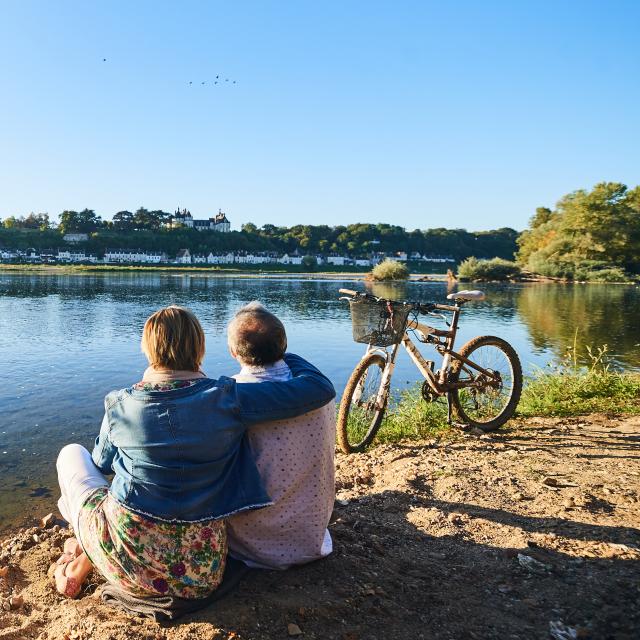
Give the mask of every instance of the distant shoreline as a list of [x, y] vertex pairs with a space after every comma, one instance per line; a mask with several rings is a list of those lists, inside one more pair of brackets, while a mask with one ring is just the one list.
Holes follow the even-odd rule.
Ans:
[[[84, 275], [90, 275], [104, 273], [158, 273], [166, 275], [178, 274], [217, 277], [239, 277], [282, 278], [291, 277], [312, 278], [365, 280], [369, 270], [355, 271], [301, 271], [284, 268], [270, 270], [213, 266], [213, 267], [173, 265], [169, 266], [135, 265], [34, 265], [0, 264], [0, 272], [15, 273], [35, 273], [45, 275], [65, 274]], [[420, 273], [411, 275], [411, 279], [427, 278], [432, 281], [442, 282], [446, 281], [446, 274], [427, 274]]]

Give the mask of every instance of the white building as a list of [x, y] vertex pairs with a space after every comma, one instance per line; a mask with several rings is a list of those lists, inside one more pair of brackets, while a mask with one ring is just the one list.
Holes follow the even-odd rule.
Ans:
[[344, 256], [328, 256], [327, 259], [327, 263], [336, 266], [343, 266], [347, 263], [348, 259]]
[[294, 255], [290, 255], [285, 253], [284, 255], [280, 257], [277, 261], [281, 264], [294, 265], [302, 265], [302, 256]]
[[140, 250], [116, 249], [108, 249], [105, 253], [103, 262], [108, 263], [139, 263], [156, 264], [167, 261], [167, 257], [165, 253], [158, 251], [152, 251], [148, 252]]
[[192, 258], [189, 249], [182, 249], [177, 254], [175, 262], [179, 264], [192, 264]]
[[367, 267], [372, 266], [372, 264], [371, 260], [367, 258], [365, 259], [358, 258], [354, 260], [356, 266], [363, 267]]
[[233, 264], [235, 256], [233, 252], [229, 252], [225, 254], [213, 254], [211, 251], [207, 257], [207, 264]]
[[169, 222], [169, 226], [175, 226], [179, 224], [201, 231], [230, 232], [230, 223], [225, 214], [220, 210], [215, 216], [205, 220], [198, 220], [194, 219], [190, 211], [186, 209], [182, 209], [182, 211], [178, 208], [174, 213]]
[[63, 236], [63, 241], [70, 243], [75, 243], [84, 242], [88, 241], [89, 237], [88, 233], [68, 233]]

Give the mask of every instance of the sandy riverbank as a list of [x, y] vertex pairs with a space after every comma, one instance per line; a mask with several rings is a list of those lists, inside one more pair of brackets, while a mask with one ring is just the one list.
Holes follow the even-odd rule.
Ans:
[[24, 597], [24, 605], [8, 612], [0, 608], [0, 640], [17, 640], [22, 638], [107, 640], [212, 638], [271, 639], [288, 637], [288, 624], [298, 625], [304, 638], [363, 640], [392, 638], [549, 639], [550, 624], [571, 627], [580, 638], [634, 639], [640, 626], [640, 495], [640, 417], [618, 418], [596, 415], [569, 419], [533, 419], [491, 436], [458, 436], [452, 439], [380, 446], [363, 455], [337, 457], [339, 497], [331, 526], [336, 552], [327, 560], [283, 573], [263, 572], [249, 576], [231, 596], [206, 610], [166, 628], [120, 614], [102, 605], [96, 595], [100, 581], [96, 576], [78, 601], [65, 601], [52, 590], [45, 575], [50, 561], [58, 556], [66, 531], [21, 531], [5, 541], [0, 552], [0, 567], [8, 567], [8, 576], [0, 581], [0, 603], [14, 594]]

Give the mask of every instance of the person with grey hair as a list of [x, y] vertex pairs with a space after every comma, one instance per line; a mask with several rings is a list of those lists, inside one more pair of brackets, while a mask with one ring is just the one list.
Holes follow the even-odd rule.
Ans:
[[[335, 444], [335, 407], [332, 401], [323, 406], [293, 419], [268, 422], [254, 426], [247, 434], [260, 473], [273, 504], [262, 509], [239, 513], [228, 518], [227, 526], [230, 554], [251, 567], [275, 569], [285, 569], [293, 565], [306, 563], [328, 555], [332, 550], [332, 542], [327, 528], [335, 500], [334, 456]], [[291, 372], [283, 359], [287, 346], [286, 330], [281, 320], [258, 302], [252, 302], [239, 310], [228, 325], [228, 345], [231, 353], [241, 366], [241, 371], [234, 377], [238, 383], [247, 384], [290, 380]]]

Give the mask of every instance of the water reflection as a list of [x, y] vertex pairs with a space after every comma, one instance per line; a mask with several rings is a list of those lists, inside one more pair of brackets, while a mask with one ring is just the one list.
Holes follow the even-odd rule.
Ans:
[[[138, 344], [145, 319], [159, 307], [173, 303], [189, 307], [200, 317], [208, 340], [204, 369], [212, 377], [235, 374], [237, 366], [227, 352], [225, 326], [235, 311], [247, 302], [257, 298], [281, 316], [287, 328], [290, 348], [308, 357], [329, 375], [340, 392], [364, 347], [352, 341], [348, 305], [338, 300], [340, 287], [363, 290], [365, 284], [348, 280], [250, 279], [144, 273], [118, 273], [103, 275], [0, 275], [0, 361], [3, 373], [0, 401], [0, 526], [28, 511], [36, 513], [45, 496], [33, 493], [34, 488], [55, 486], [54, 455], [64, 443], [74, 440], [89, 446], [101, 422], [104, 395], [110, 390], [135, 383], [146, 365]], [[577, 326], [581, 341], [592, 344], [610, 343], [622, 366], [640, 367], [638, 324], [640, 297], [638, 288], [610, 286], [488, 285], [486, 302], [466, 306], [460, 322], [460, 344], [478, 334], [501, 335], [514, 345], [526, 368], [532, 364], [543, 365], [571, 343]], [[368, 285], [369, 292], [389, 298], [445, 302], [447, 283], [417, 282]], [[393, 380], [394, 389], [414, 382], [419, 375], [405, 353], [401, 353]]]
[[532, 344], [538, 348], [552, 348], [555, 353], [561, 355], [576, 340], [578, 345], [596, 347], [606, 344], [620, 366], [640, 368], [640, 298], [637, 287], [609, 285], [574, 285], [540, 284], [525, 288], [517, 298], [517, 308], [529, 331]]

